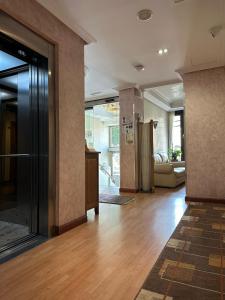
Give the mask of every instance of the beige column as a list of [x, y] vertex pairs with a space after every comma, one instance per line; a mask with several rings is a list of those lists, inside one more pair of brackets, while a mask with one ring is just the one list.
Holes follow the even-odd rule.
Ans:
[[143, 118], [144, 108], [144, 100], [140, 96], [139, 90], [135, 88], [128, 88], [120, 91], [119, 95], [120, 109], [120, 126], [121, 130], [120, 151], [120, 177], [121, 175], [120, 183], [120, 187], [121, 191], [128, 192], [136, 192], [138, 188], [138, 168], [137, 147], [138, 143], [137, 138], [137, 116]]
[[186, 138], [186, 154], [187, 176], [187, 197], [218, 199], [225, 199], [225, 114], [225, 69], [223, 67], [196, 72], [183, 75], [186, 98], [185, 103], [185, 116]]

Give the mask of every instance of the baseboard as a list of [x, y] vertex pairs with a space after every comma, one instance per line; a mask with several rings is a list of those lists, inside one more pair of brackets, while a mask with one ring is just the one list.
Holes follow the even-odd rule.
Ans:
[[190, 202], [199, 202], [214, 203], [218, 203], [225, 204], [225, 199], [221, 198], [206, 198], [196, 197], [192, 197], [186, 196], [185, 199], [185, 201]]
[[120, 188], [119, 190], [120, 192], [129, 193], [138, 193], [139, 190], [137, 189], [124, 188]]
[[60, 235], [86, 222], [87, 222], [87, 215], [85, 215], [83, 216], [78, 218], [74, 220], [62, 225], [56, 226], [55, 233], [56, 235]]

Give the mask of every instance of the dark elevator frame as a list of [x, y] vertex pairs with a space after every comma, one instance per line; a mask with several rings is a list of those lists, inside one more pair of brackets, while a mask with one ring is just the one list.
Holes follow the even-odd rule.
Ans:
[[40, 106], [42, 110], [42, 120], [39, 120], [39, 130], [40, 134], [45, 136], [44, 141], [40, 146], [41, 150], [39, 162], [39, 166], [43, 176], [45, 177], [43, 181], [46, 183], [39, 186], [38, 229], [38, 233], [47, 237], [51, 237], [55, 234], [56, 214], [56, 120], [55, 89], [55, 76], [54, 67], [55, 49], [54, 45], [50, 43], [16, 21], [5, 13], [0, 10], [0, 31], [1, 37], [8, 37], [8, 43], [11, 40], [20, 45], [21, 53], [10, 53], [13, 55], [23, 60], [24, 60], [23, 53], [30, 50], [33, 53], [38, 57], [47, 59], [48, 63], [48, 66], [46, 70], [42, 65], [40, 69], [41, 74], [42, 86], [46, 85], [46, 80], [48, 80], [48, 89], [33, 90], [32, 97], [38, 97], [34, 93], [39, 93]]

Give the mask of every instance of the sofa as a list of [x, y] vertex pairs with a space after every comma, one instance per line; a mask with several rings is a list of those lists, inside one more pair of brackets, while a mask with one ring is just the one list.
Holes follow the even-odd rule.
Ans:
[[181, 184], [185, 182], [185, 161], [169, 162], [168, 157], [165, 153], [156, 153], [154, 156], [154, 182], [155, 186], [161, 187], [165, 187], [174, 188]]

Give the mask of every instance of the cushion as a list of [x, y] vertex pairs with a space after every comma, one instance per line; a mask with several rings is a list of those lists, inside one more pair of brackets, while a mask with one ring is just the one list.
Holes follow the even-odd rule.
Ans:
[[168, 155], [164, 152], [160, 152], [159, 155], [161, 156], [163, 163], [167, 163], [168, 161]]
[[175, 162], [171, 162], [171, 163], [174, 167], [175, 168], [181, 167], [185, 167], [185, 161], [179, 161]]
[[179, 178], [185, 176], [185, 168], [183, 167], [177, 167], [179, 168], [174, 168], [174, 173], [177, 178]]
[[154, 160], [155, 164], [161, 164], [162, 163], [162, 159], [161, 155], [157, 154], [154, 154]]
[[154, 168], [154, 172], [160, 174], [169, 174], [173, 173], [173, 169], [174, 171], [172, 164], [166, 163], [167, 164], [162, 163], [164, 164], [155, 164]]

